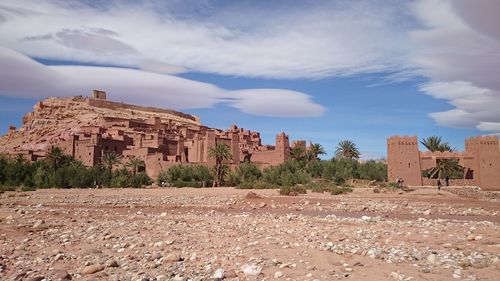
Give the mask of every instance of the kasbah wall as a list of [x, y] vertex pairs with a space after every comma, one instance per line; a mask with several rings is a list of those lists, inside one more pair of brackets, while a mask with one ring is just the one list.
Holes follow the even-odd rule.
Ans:
[[[79, 127], [77, 132], [65, 139], [60, 140], [50, 147], [60, 147], [64, 153], [72, 156], [87, 166], [93, 166], [99, 163], [101, 158], [105, 153], [112, 152], [122, 156], [122, 162], [126, 163], [128, 158], [134, 157], [144, 161], [144, 171], [153, 179], [157, 177], [160, 172], [174, 165], [182, 164], [187, 165], [201, 164], [212, 167], [215, 163], [213, 159], [208, 157], [208, 150], [220, 143], [225, 144], [230, 148], [232, 156], [226, 163], [233, 169], [243, 161], [250, 161], [262, 167], [280, 164], [289, 159], [289, 154], [291, 149], [288, 135], [283, 132], [277, 134], [275, 145], [263, 145], [259, 132], [247, 130], [233, 125], [227, 130], [214, 129], [199, 124], [197, 117], [175, 111], [120, 103], [106, 100], [106, 92], [94, 90], [91, 97], [85, 101], [92, 107], [115, 110], [130, 109], [151, 112], [172, 114], [194, 122], [182, 122], [174, 120], [162, 121], [158, 116], [143, 120], [109, 117], [105, 117], [95, 125]], [[44, 158], [47, 151], [20, 151], [16, 154], [21, 154], [31, 161]]]
[[478, 186], [485, 190], [500, 190], [500, 149], [498, 137], [492, 136], [479, 136], [470, 138], [465, 140], [465, 151], [461, 152], [420, 152], [418, 146], [418, 140], [416, 136], [391, 136], [387, 141], [388, 181], [395, 182], [398, 177], [404, 180], [405, 184], [413, 186], [419, 186], [432, 184], [435, 185], [435, 181], [422, 177], [422, 171], [434, 167], [439, 159], [458, 159], [461, 166], [464, 167], [464, 179], [450, 180], [450, 185], [461, 185]]

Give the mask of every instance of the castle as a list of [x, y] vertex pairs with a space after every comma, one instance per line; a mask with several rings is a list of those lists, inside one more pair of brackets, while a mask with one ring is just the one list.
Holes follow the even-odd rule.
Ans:
[[414, 186], [431, 185], [436, 185], [436, 179], [430, 179], [422, 176], [422, 171], [435, 167], [438, 161], [445, 159], [456, 159], [464, 169], [464, 179], [450, 179], [450, 185], [465, 186], [478, 186], [485, 190], [500, 190], [500, 149], [498, 137], [492, 136], [483, 136], [473, 137], [465, 140], [465, 152], [420, 152], [418, 146], [418, 140], [416, 136], [391, 136], [387, 141], [388, 180], [394, 182], [398, 177], [404, 180], [405, 184]]
[[[233, 125], [227, 130], [216, 129], [201, 125], [198, 117], [175, 111], [120, 103], [106, 100], [106, 92], [94, 90], [90, 97], [73, 97], [67, 100], [59, 99], [42, 101], [36, 104], [34, 112], [28, 113], [23, 119], [24, 126], [18, 131], [14, 128], [10, 128], [9, 133], [2, 140], [8, 144], [13, 143], [16, 136], [23, 142], [4, 153], [23, 155], [27, 160], [34, 161], [43, 158], [51, 147], [59, 147], [65, 154], [70, 155], [87, 166], [93, 166], [99, 163], [106, 152], [113, 152], [125, 159], [134, 157], [144, 161], [143, 171], [154, 179], [161, 171], [177, 164], [200, 164], [212, 166], [215, 160], [208, 158], [208, 151], [217, 144], [224, 144], [229, 147], [233, 157], [226, 162], [232, 169], [244, 161], [250, 161], [262, 167], [281, 164], [288, 159], [290, 150], [289, 137], [284, 132], [277, 134], [275, 145], [263, 145], [259, 132], [247, 130]], [[70, 119], [88, 115], [90, 111], [95, 114], [73, 126]], [[46, 128], [46, 124], [62, 124], [56, 133]], [[33, 140], [29, 147], [24, 139]], [[298, 141], [300, 145], [305, 141]], [[39, 132], [33, 133], [36, 128]]]

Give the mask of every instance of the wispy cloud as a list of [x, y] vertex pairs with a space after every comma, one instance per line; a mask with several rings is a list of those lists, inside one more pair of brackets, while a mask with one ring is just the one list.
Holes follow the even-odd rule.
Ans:
[[[316, 1], [314, 5], [307, 5], [298, 1], [291, 5], [256, 2], [250, 5], [239, 1], [214, 7], [211, 1], [193, 3], [189, 1], [183, 4], [148, 1], [134, 4], [129, 1], [112, 1], [104, 7], [54, 1], [48, 1], [7, 0], [0, 8], [0, 15], [7, 19], [0, 27], [2, 45], [36, 57], [104, 63], [125, 66], [140, 66], [143, 60], [160, 62], [202, 72], [253, 77], [284, 78], [315, 78], [389, 71], [407, 71], [412, 67], [407, 64], [409, 46], [406, 31], [411, 25], [404, 15], [405, 7], [397, 1], [389, 1], [391, 5], [380, 5], [370, 1], [344, 2]], [[195, 5], [190, 10], [184, 6]]]
[[414, 8], [415, 14], [425, 27], [412, 33], [413, 40], [420, 45], [419, 51], [415, 54], [414, 61], [421, 69], [422, 75], [430, 78], [431, 82], [422, 86], [421, 90], [427, 94], [439, 99], [447, 100], [455, 109], [443, 112], [432, 113], [430, 116], [436, 120], [439, 125], [457, 127], [472, 127], [485, 131], [500, 131], [500, 112], [497, 108], [500, 104], [500, 35], [500, 18], [495, 11], [500, 11], [500, 2], [484, 0], [472, 1], [448, 1], [426, 0], [416, 2]]
[[162, 107], [179, 109], [211, 107], [218, 103], [225, 103], [244, 112], [257, 115], [287, 117], [305, 117], [320, 116], [326, 108], [313, 102], [310, 96], [300, 92], [277, 89], [256, 89], [236, 91], [225, 90], [208, 83], [204, 83], [165, 74], [159, 74], [133, 69], [106, 67], [82, 66], [45, 66], [22, 54], [0, 47], [0, 64], [4, 68], [10, 70], [0, 72], [0, 94], [13, 95], [19, 97], [32, 97], [36, 98], [54, 96], [85, 95], [93, 89], [105, 89], [116, 100], [121, 100], [144, 105], [153, 105]]
[[[436, 98], [448, 101], [453, 108], [445, 112], [431, 113], [431, 117], [442, 126], [471, 127], [486, 131], [496, 131], [500, 123], [500, 112], [491, 104], [499, 104], [500, 90], [500, 24], [496, 11], [500, 10], [500, 2], [485, 0], [469, 1], [465, 0], [371, 1], [292, 1], [229, 1], [222, 3], [215, 1], [107, 1], [100, 2], [12, 0], [4, 0], [0, 6], [0, 45], [33, 57], [138, 68], [149, 72], [173, 74], [190, 71], [236, 76], [293, 79], [297, 78], [316, 79], [328, 77], [383, 73], [381, 80], [398, 81], [418, 76], [428, 78], [429, 82], [421, 87], [422, 91]], [[235, 100], [226, 96], [208, 99], [202, 98], [197, 102], [180, 99], [186, 104], [174, 103], [184, 108], [213, 105], [218, 102], [228, 102], [244, 111], [259, 114], [271, 111], [263, 104], [287, 93], [296, 101], [303, 99], [310, 102], [310, 97], [301, 93], [297, 96], [286, 91], [273, 90], [272, 95], [264, 95], [254, 90], [251, 97], [260, 96], [261, 102], [244, 98], [249, 94], [245, 91], [231, 93], [240, 97]], [[32, 67], [44, 78], [53, 75], [55, 68]], [[110, 77], [113, 69], [101, 70], [103, 77]], [[310, 112], [318, 109], [306, 107], [305, 111]], [[298, 113], [303, 114], [300, 107], [295, 107]], [[83, 71], [79, 68], [64, 71]]]

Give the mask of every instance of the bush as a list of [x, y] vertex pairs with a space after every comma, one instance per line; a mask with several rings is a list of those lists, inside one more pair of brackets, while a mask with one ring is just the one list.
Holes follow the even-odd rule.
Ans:
[[212, 186], [213, 182], [213, 176], [210, 171], [209, 168], [203, 165], [175, 165], [160, 173], [157, 179], [157, 183], [161, 186], [163, 182], [176, 187], [203, 187]]
[[348, 193], [353, 191], [354, 190], [350, 187], [346, 186], [342, 187], [333, 187], [330, 189], [330, 193], [333, 195], [336, 195]]
[[241, 185], [247, 188], [251, 188], [247, 186], [253, 185], [262, 178], [262, 173], [260, 169], [257, 165], [253, 163], [246, 162], [239, 165], [234, 172], [230, 173], [228, 179], [228, 184], [236, 186], [240, 186]]
[[13, 186], [6, 186], [0, 185], [0, 193], [2, 193], [6, 191], [14, 191], [17, 189]]
[[152, 184], [153, 181], [152, 180], [146, 173], [142, 172], [140, 173], [138, 173], [129, 178], [128, 181], [127, 186], [135, 188], [138, 188]]
[[294, 186], [298, 184], [305, 184], [311, 181], [311, 177], [307, 172], [302, 169], [301, 165], [298, 161], [293, 160], [287, 161], [279, 165], [266, 168], [263, 172], [263, 181], [267, 183], [272, 185], [283, 186]]
[[109, 186], [112, 187], [127, 187], [131, 184], [129, 184], [129, 180], [132, 176], [130, 172], [126, 169], [125, 168], [121, 168], [114, 171], [113, 170], [112, 176], [109, 182]]
[[359, 178], [362, 179], [370, 180], [383, 181], [387, 181], [387, 164], [385, 163], [380, 162], [372, 160], [370, 160], [366, 162], [359, 165]]
[[319, 181], [311, 182], [306, 185], [305, 184], [305, 188], [312, 191], [312, 192], [321, 193], [328, 191], [333, 187], [331, 186], [335, 186], [332, 182], [322, 180], [324, 181]]
[[35, 187], [27, 186], [22, 186], [21, 189], [21, 191], [25, 192], [34, 191], [37, 189]]
[[325, 166], [325, 162], [323, 161], [310, 161], [310, 162], [306, 164], [305, 168], [308, 174], [315, 178], [319, 178], [322, 177]]
[[307, 189], [306, 191], [305, 187], [297, 185], [298, 186], [284, 186], [280, 187], [279, 192], [280, 195], [295, 196], [299, 195], [300, 194], [305, 194], [307, 193]]

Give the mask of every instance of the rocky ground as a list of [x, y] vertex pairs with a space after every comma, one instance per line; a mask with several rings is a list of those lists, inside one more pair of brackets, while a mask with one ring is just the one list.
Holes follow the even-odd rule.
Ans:
[[371, 188], [357, 189], [348, 195], [310, 194], [293, 197], [279, 196], [276, 190], [239, 190], [231, 188], [184, 189], [169, 189], [38, 190], [34, 192], [7, 192], [0, 195], [0, 280], [312, 280], [500, 280], [500, 201], [495, 197], [462, 197], [455, 193], [425, 189], [408, 192], [386, 192], [374, 193]]

